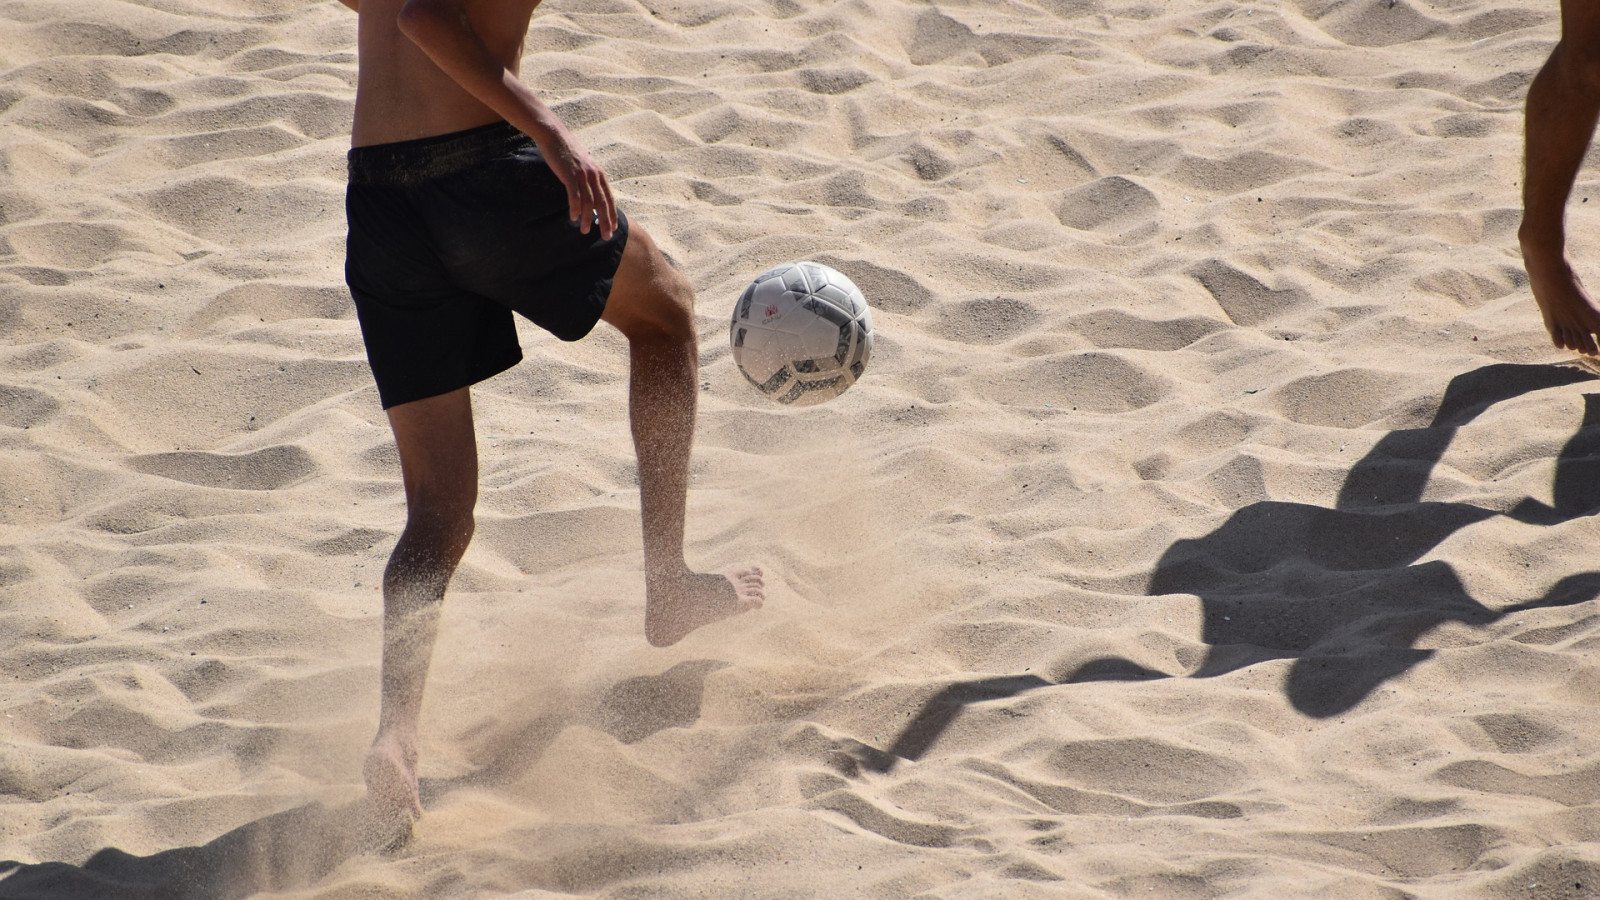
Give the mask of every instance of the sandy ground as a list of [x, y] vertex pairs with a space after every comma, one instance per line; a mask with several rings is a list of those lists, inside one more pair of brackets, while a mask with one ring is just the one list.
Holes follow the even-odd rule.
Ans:
[[[1524, 91], [1558, 35], [1555, 0], [552, 0], [535, 16], [524, 71], [604, 162], [623, 203], [697, 286], [704, 383], [690, 506], [690, 562], [707, 569], [756, 560], [768, 569], [767, 607], [660, 651], [644, 642], [637, 490], [625, 415], [625, 344], [611, 332], [569, 346], [524, 328], [525, 364], [475, 389], [483, 479], [478, 536], [451, 590], [424, 714], [424, 818], [405, 848], [365, 853], [349, 825], [376, 716], [381, 568], [404, 517], [397, 462], [343, 283], [343, 167], [355, 76], [355, 16], [331, 0], [0, 0], [0, 858], [19, 861], [0, 897], [539, 897], [1564, 898], [1600, 896], [1600, 562], [1600, 385], [1546, 342], [1515, 250]], [[845, 270], [873, 302], [878, 350], [862, 382], [837, 401], [800, 412], [771, 405], [737, 375], [725, 320], [745, 282], [771, 265], [808, 257]], [[1600, 268], [1600, 181], [1586, 169], [1571, 206], [1574, 256]]]

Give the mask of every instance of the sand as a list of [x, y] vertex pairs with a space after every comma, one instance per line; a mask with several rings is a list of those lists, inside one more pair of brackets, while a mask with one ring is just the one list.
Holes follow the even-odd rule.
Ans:
[[[397, 461], [343, 285], [343, 164], [355, 81], [355, 15], [330, 0], [0, 0], [0, 858], [18, 861], [0, 897], [542, 897], [1563, 898], [1600, 896], [1600, 562], [1600, 383], [1545, 339], [1516, 250], [1523, 97], [1559, 32], [1555, 0], [552, 0], [536, 15], [523, 70], [606, 166], [624, 206], [697, 286], [703, 389], [690, 505], [689, 560], [706, 569], [759, 561], [769, 574], [766, 607], [659, 650], [644, 642], [638, 499], [625, 412], [625, 344], [612, 332], [567, 345], [525, 327], [526, 363], [475, 389], [482, 481], [478, 536], [450, 590], [423, 717], [424, 818], [407, 846], [370, 853], [349, 827], [378, 704], [380, 570], [404, 517]], [[768, 266], [808, 257], [846, 271], [873, 302], [878, 348], [864, 379], [839, 400], [806, 410], [779, 409], [742, 381], [727, 350], [726, 317], [745, 282]], [[1574, 257], [1600, 272], [1600, 178], [1585, 169], [1570, 209]]]

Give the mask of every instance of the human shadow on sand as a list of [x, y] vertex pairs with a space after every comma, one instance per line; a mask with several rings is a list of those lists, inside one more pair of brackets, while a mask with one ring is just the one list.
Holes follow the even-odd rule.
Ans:
[[[1467, 503], [1422, 500], [1431, 474], [1457, 432], [1495, 404], [1531, 392], [1595, 379], [1589, 372], [1568, 366], [1492, 364], [1452, 379], [1429, 427], [1389, 432], [1350, 470], [1334, 508], [1267, 500], [1240, 508], [1209, 535], [1174, 542], [1158, 561], [1148, 586], [1148, 595], [1193, 594], [1201, 600], [1206, 657], [1186, 678], [1214, 677], [1271, 659], [1293, 659], [1286, 685], [1289, 702], [1307, 716], [1322, 718], [1348, 711], [1383, 683], [1430, 657], [1434, 651], [1414, 647], [1417, 637], [1449, 621], [1481, 627], [1525, 610], [1574, 605], [1600, 596], [1600, 571], [1565, 576], [1541, 597], [1495, 610], [1474, 599], [1448, 562], [1417, 561], [1463, 527], [1501, 515], [1529, 524], [1555, 526], [1600, 508], [1600, 395], [1586, 394], [1582, 424], [1558, 456], [1551, 506], [1527, 498], [1504, 513]], [[865, 768], [886, 772], [901, 759], [919, 759], [968, 705], [1059, 684], [1173, 677], [1116, 656], [1087, 661], [1057, 682], [1026, 674], [951, 684], [924, 704], [888, 750], [855, 754]]]
[[287, 891], [313, 884], [356, 853], [379, 850], [395, 841], [397, 834], [379, 829], [360, 802], [333, 809], [314, 802], [245, 824], [201, 846], [178, 848], [140, 857], [112, 848], [102, 849], [81, 866], [57, 862], [34, 864], [0, 861], [0, 897], [4, 900], [237, 900], [267, 891]]
[[[250, 822], [200, 846], [178, 848], [140, 857], [112, 847], [100, 850], [81, 866], [58, 862], [31, 864], [0, 860], [0, 900], [240, 900], [260, 893], [292, 891], [313, 885], [354, 855], [385, 851], [403, 843], [407, 835], [379, 823], [360, 801], [337, 808], [311, 803]], [[458, 788], [492, 787], [512, 782], [534, 765], [561, 731], [578, 722], [608, 733], [629, 745], [667, 728], [690, 726], [699, 719], [706, 676], [728, 664], [711, 660], [682, 661], [663, 673], [624, 679], [597, 698], [581, 721], [561, 712], [541, 715], [491, 741], [489, 757], [478, 769], [452, 778], [422, 778], [419, 787], [425, 809]]]

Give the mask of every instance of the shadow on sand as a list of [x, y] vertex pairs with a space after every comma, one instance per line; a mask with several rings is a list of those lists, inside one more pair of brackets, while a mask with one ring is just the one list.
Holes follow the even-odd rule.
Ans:
[[0, 894], [6, 900], [236, 900], [266, 891], [285, 891], [312, 884], [356, 853], [378, 850], [395, 839], [380, 837], [359, 802], [333, 810], [315, 803], [285, 811], [241, 826], [204, 845], [174, 849], [141, 858], [114, 848], [100, 850], [82, 866], [53, 862], [30, 865], [0, 861]]
[[[360, 854], [384, 852], [404, 843], [407, 835], [382, 826], [360, 801], [334, 809], [315, 802], [250, 822], [200, 846], [178, 848], [140, 857], [112, 848], [102, 849], [81, 866], [58, 862], [31, 864], [0, 861], [0, 900], [239, 900], [259, 893], [291, 891], [315, 884], [345, 861]], [[659, 675], [628, 678], [609, 689], [593, 703], [585, 722], [631, 745], [665, 728], [690, 726], [699, 718], [706, 676], [727, 663], [702, 660], [681, 662]], [[575, 721], [569, 715], [545, 715], [493, 742], [489, 762], [472, 772], [452, 778], [422, 778], [419, 788], [425, 808], [457, 788], [491, 787], [515, 780], [539, 759], [558, 734]]]
[[[1481, 627], [1524, 610], [1580, 604], [1600, 595], [1600, 571], [1565, 576], [1543, 596], [1495, 611], [1472, 598], [1452, 567], [1443, 561], [1417, 561], [1461, 528], [1502, 514], [1522, 523], [1551, 526], [1587, 515], [1600, 506], [1600, 395], [1586, 394], [1582, 425], [1558, 456], [1552, 506], [1526, 499], [1506, 513], [1467, 504], [1422, 500], [1431, 473], [1458, 431], [1496, 403], [1539, 390], [1594, 380], [1594, 374], [1568, 366], [1494, 364], [1457, 376], [1450, 383], [1428, 428], [1389, 432], [1349, 471], [1334, 509], [1269, 500], [1240, 508], [1209, 535], [1172, 544], [1158, 562], [1148, 585], [1148, 595], [1193, 594], [1201, 599], [1207, 656], [1187, 678], [1213, 677], [1271, 659], [1293, 659], [1286, 690], [1295, 709], [1319, 719], [1348, 711], [1383, 683], [1430, 657], [1433, 651], [1412, 646], [1419, 636], [1448, 621]], [[886, 773], [902, 759], [918, 760], [969, 704], [1012, 696], [1052, 685], [1099, 681], [1135, 681], [1174, 677], [1113, 656], [1089, 661], [1055, 683], [1031, 674], [953, 683], [925, 703], [887, 751], [859, 747], [854, 755], [864, 768]]]
[[[1351, 469], [1334, 509], [1270, 500], [1241, 508], [1208, 536], [1175, 542], [1157, 562], [1148, 594], [1194, 593], [1203, 604], [1207, 657], [1188, 677], [1212, 677], [1271, 659], [1294, 659], [1286, 689], [1292, 705], [1309, 716], [1324, 717], [1347, 711], [1384, 682], [1432, 655], [1411, 645], [1418, 636], [1447, 621], [1482, 627], [1519, 611], [1583, 603], [1600, 594], [1600, 571], [1569, 575], [1539, 598], [1494, 611], [1473, 599], [1448, 563], [1416, 561], [1462, 527], [1500, 515], [1546, 527], [1584, 516], [1600, 505], [1600, 395], [1586, 395], [1582, 425], [1558, 457], [1552, 506], [1526, 499], [1505, 514], [1469, 504], [1423, 501], [1427, 480], [1458, 430], [1494, 404], [1526, 393], [1594, 379], [1591, 374], [1569, 367], [1500, 364], [1455, 377], [1428, 428], [1391, 432]], [[199, 847], [183, 847], [141, 858], [107, 847], [84, 864], [0, 862], [0, 900], [229, 900], [312, 885], [348, 858], [392, 846], [358, 803], [334, 809], [311, 803], [243, 825]], [[862, 768], [887, 773], [902, 759], [920, 759], [968, 705], [1064, 684], [1098, 681], [1134, 681], [1171, 677], [1123, 658], [1090, 660], [1057, 683], [1029, 673], [953, 683], [926, 702], [887, 751], [860, 745], [852, 754]], [[689, 726], [698, 720], [706, 676], [727, 664], [701, 660], [681, 663], [659, 675], [626, 679], [595, 700], [585, 722], [631, 744], [665, 728]], [[575, 719], [562, 713], [541, 716], [492, 744], [490, 761], [472, 772], [448, 779], [424, 779], [420, 786], [425, 808], [456, 789], [502, 785], [520, 776]]]

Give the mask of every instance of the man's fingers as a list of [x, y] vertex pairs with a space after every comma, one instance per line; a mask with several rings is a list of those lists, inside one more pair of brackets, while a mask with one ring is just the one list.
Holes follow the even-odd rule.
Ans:
[[581, 233], [588, 233], [588, 218], [583, 215], [585, 204], [583, 195], [576, 185], [568, 188], [569, 200], [569, 220], [579, 223]]
[[590, 171], [586, 176], [585, 187], [586, 195], [585, 210], [585, 232], [598, 221], [603, 237], [605, 233], [604, 222], [604, 212], [601, 198], [600, 183], [601, 178], [598, 171]]
[[569, 219], [578, 223], [581, 233], [587, 234], [597, 218], [603, 236], [608, 239], [615, 228], [617, 218], [613, 199], [603, 173], [593, 172], [579, 184], [569, 188]]
[[586, 185], [588, 200], [585, 210], [586, 214], [592, 212], [604, 238], [609, 239], [614, 227], [614, 211], [607, 181], [602, 171], [596, 168], [587, 172]]
[[609, 187], [609, 183], [602, 174], [598, 177], [600, 203], [598, 208], [603, 236], [608, 240], [616, 230], [617, 216], [614, 199]]
[[616, 228], [618, 218], [613, 197], [605, 174], [598, 166], [578, 160], [570, 160], [558, 168], [558, 175], [567, 186], [569, 205], [569, 220], [578, 223], [581, 233], [587, 235], [593, 227], [598, 226], [603, 237], [609, 241]]

